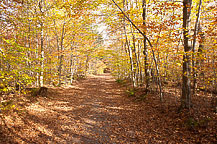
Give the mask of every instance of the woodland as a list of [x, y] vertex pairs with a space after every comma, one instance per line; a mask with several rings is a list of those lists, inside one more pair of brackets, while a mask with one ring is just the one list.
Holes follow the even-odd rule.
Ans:
[[213, 144], [217, 142], [217, 37], [217, 2], [213, 0], [0, 0], [0, 143], [130, 143], [208, 143]]

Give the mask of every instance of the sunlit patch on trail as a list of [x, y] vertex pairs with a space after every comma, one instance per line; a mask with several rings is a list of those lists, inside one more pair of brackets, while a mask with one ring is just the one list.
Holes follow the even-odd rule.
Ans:
[[105, 107], [109, 109], [119, 110], [123, 110], [125, 108], [119, 107], [117, 107], [113, 106], [115, 107], [107, 106]]
[[41, 106], [37, 104], [32, 104], [29, 106], [25, 108], [31, 111], [45, 112], [50, 111], [44, 107]]
[[96, 124], [96, 121], [91, 119], [85, 118], [83, 118], [84, 122], [89, 124], [94, 125]]
[[32, 123], [34, 125], [35, 129], [36, 129], [42, 133], [48, 135], [48, 136], [52, 136], [53, 134], [52, 130], [48, 129], [47, 126], [37, 123], [36, 124]]
[[66, 111], [70, 111], [74, 109], [73, 107], [69, 106], [61, 105], [63, 106], [54, 106], [54, 109], [57, 110]]
[[56, 103], [55, 101], [55, 105], [68, 104], [70, 103], [66, 101], [57, 101]]

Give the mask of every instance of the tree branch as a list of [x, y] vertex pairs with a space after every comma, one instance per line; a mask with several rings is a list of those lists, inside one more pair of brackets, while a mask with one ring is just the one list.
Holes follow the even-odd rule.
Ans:
[[132, 21], [125, 13], [114, 0], [112, 0], [113, 2], [118, 8], [127, 20], [137, 29], [140, 34], [142, 34], [142, 35], [148, 42], [150, 47], [153, 48], [153, 47], [150, 41], [144, 33], [135, 25]]

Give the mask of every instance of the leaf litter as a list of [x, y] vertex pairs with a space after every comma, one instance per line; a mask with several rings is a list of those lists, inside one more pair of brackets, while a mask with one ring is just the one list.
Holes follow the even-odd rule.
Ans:
[[157, 92], [149, 93], [142, 101], [138, 101], [136, 96], [143, 95], [143, 89], [139, 89], [135, 94], [135, 97], [127, 97], [125, 87], [119, 84], [107, 73], [102, 75], [93, 76], [75, 83], [71, 86], [65, 87], [49, 87], [49, 92], [47, 97], [40, 97], [30, 98], [26, 96], [19, 97], [17, 104], [18, 110], [11, 112], [1, 113], [0, 143], [51, 143], [100, 144], [104, 143], [109, 144], [128, 144], [161, 143], [208, 143], [213, 144], [217, 142], [216, 138], [217, 128], [217, 116], [203, 100], [201, 97], [204, 93], [200, 93], [195, 97], [193, 97], [194, 107], [190, 111], [184, 110], [178, 111], [179, 103], [176, 92], [168, 88], [165, 92], [165, 102], [161, 104]]

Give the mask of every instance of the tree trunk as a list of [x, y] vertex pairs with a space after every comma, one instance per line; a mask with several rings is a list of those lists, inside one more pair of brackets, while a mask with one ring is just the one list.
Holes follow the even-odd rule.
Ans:
[[199, 29], [199, 27], [200, 13], [202, 2], [202, 0], [200, 0], [200, 1], [198, 5], [198, 9], [197, 18], [195, 23], [194, 34], [193, 41], [192, 52], [193, 50], [192, 57], [192, 62], [193, 78], [193, 96], [195, 93], [195, 91], [197, 87], [197, 81], [196, 79], [197, 75], [195, 63], [195, 51], [196, 37], [198, 33]]
[[61, 53], [60, 51], [61, 54], [59, 60], [59, 81], [58, 86], [61, 86], [61, 81], [62, 69], [63, 55], [62, 53], [64, 49], [63, 44], [64, 39], [65, 27], [66, 22], [64, 20], [63, 28], [62, 26], [62, 31], [61, 40], [60, 47]]
[[[133, 58], [132, 50], [130, 46], [130, 44], [128, 40], [126, 28], [125, 18], [123, 18], [124, 24], [124, 34], [125, 32], [126, 43], [129, 55], [131, 70], [130, 71], [130, 75], [133, 83], [133, 87], [137, 86], [136, 85], [135, 82], [134, 71], [133, 73], [134, 69]], [[125, 0], [123, 0], [123, 11], [125, 11]]]
[[141, 50], [140, 52], [141, 46], [140, 41], [138, 41], [138, 56], [137, 54], [138, 58], [137, 57], [138, 61], [138, 83], [141, 84], [142, 84], [143, 80], [142, 82], [142, 68], [141, 59], [140, 61], [141, 55], [140, 57]]
[[71, 42], [71, 50], [70, 63], [70, 84], [72, 84], [73, 80], [74, 71], [73, 67], [75, 62], [73, 52], [74, 41], [73, 44]]
[[[40, 61], [41, 71], [40, 69], [39, 83], [39, 87], [42, 87], [43, 85], [43, 80], [44, 82], [43, 78], [44, 80], [43, 74], [44, 76], [44, 38], [43, 23], [43, 19], [41, 19], [40, 24], [40, 29], [41, 27], [40, 31], [41, 30], [40, 34], [41, 38], [41, 52], [40, 59], [41, 57]], [[42, 14], [44, 13], [42, 9], [44, 7], [42, 6], [43, 0], [41, 0], [39, 3], [39, 9], [41, 14]]]
[[183, 64], [183, 82], [182, 89], [181, 104], [181, 108], [190, 108], [191, 104], [191, 82], [190, 78], [191, 70], [191, 56], [190, 51], [191, 53], [192, 47], [190, 46], [189, 35], [189, 29], [188, 31], [190, 24], [190, 19], [191, 9], [191, 5], [192, 1], [190, 0], [183, 0], [183, 28], [184, 46]]
[[42, 87], [43, 86], [43, 82], [44, 76], [43, 78], [44, 72], [44, 50], [43, 39], [44, 41], [43, 34], [44, 36], [43, 31], [43, 24], [41, 21], [41, 57], [40, 64], [41, 68], [40, 75], [40, 85], [38, 86]]
[[[145, 68], [144, 72], [145, 71], [146, 91], [147, 92], [149, 91], [150, 83], [150, 78], [149, 67], [148, 58], [148, 54], [147, 41], [145, 37], [144, 39], [144, 52], [143, 50], [144, 58], [144, 64]], [[145, 13], [147, 13], [146, 4], [146, 0], [144, 0], [142, 1], [143, 13], [142, 15], [143, 19], [143, 25], [145, 28], [144, 32], [143, 30], [144, 35], [146, 35], [146, 18], [147, 14]]]
[[132, 49], [132, 53], [133, 67], [133, 72], [132, 70], [133, 74], [133, 87], [136, 87], [137, 85], [137, 79], [138, 75], [137, 77], [138, 63], [136, 50], [135, 37], [133, 33], [134, 33], [132, 26], [131, 24], [131, 28], [132, 40], [133, 38], [132, 43], [133, 41]]
[[85, 71], [84, 75], [87, 76], [87, 73], [89, 61], [89, 54], [87, 54], [85, 64]]
[[36, 86], [40, 87], [38, 86], [40, 86], [39, 78], [40, 80], [39, 67], [38, 69], [39, 65], [39, 60], [38, 62], [39, 56], [39, 43], [38, 32], [36, 29], [36, 35], [35, 33], [36, 37], [35, 35], [36, 39], [36, 47], [35, 52], [36, 60], [37, 60], [35, 64], [36, 64], [37, 69], [35, 70], [37, 70], [36, 73]]

